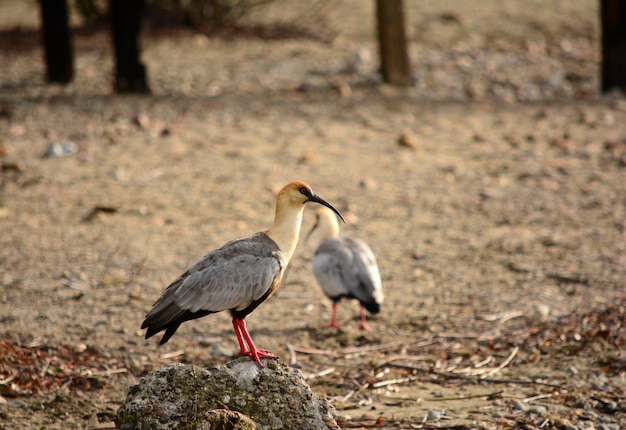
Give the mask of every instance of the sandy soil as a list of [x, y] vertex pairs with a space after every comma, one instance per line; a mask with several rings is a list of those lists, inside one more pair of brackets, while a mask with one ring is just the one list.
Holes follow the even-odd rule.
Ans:
[[[182, 31], [167, 34], [148, 28], [143, 42], [153, 96], [110, 96], [111, 57], [106, 32], [77, 35], [77, 81], [65, 88], [45, 84], [33, 3], [0, 1], [0, 99], [0, 428], [109, 428], [128, 387], [148, 371], [174, 360], [209, 367], [227, 362], [237, 345], [226, 313], [185, 324], [164, 348], [144, 339], [139, 324], [163, 288], [192, 262], [230, 239], [267, 228], [272, 221], [275, 192], [290, 180], [303, 179], [347, 216], [346, 232], [367, 240], [378, 256], [386, 297], [382, 313], [371, 319], [372, 332], [358, 331], [358, 307], [353, 303], [340, 307], [341, 330], [324, 328], [331, 309], [310, 272], [315, 242], [300, 243], [283, 288], [247, 319], [256, 343], [301, 368], [315, 390], [333, 401], [345, 427], [410, 428], [614, 428], [625, 427], [626, 311], [626, 101], [621, 95], [597, 95], [599, 47], [596, 1], [487, 1], [409, 2], [412, 64], [416, 73], [416, 88], [396, 89], [378, 84], [371, 2], [347, 0], [331, 6], [320, 1], [304, 11], [283, 6], [251, 17], [269, 23], [290, 19], [317, 30], [326, 42], [308, 39], [217, 39]], [[76, 150], [64, 157], [44, 157], [52, 143], [65, 143]], [[307, 209], [303, 229], [309, 230], [313, 216]]]

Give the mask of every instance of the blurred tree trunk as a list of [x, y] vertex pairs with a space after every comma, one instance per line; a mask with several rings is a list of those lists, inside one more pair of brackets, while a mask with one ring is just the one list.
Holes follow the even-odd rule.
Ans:
[[614, 88], [619, 88], [626, 91], [626, 0], [601, 0], [600, 5], [600, 12], [602, 35], [601, 91], [606, 92]]
[[115, 92], [122, 92], [149, 93], [146, 68], [140, 61], [140, 55], [139, 40], [142, 14], [144, 7], [144, 0], [110, 0], [110, 9], [115, 57]]
[[377, 23], [381, 64], [381, 68], [384, 82], [394, 85], [401, 86], [413, 86], [413, 81], [409, 61], [404, 23], [404, 13], [402, 0], [376, 0]]
[[42, 34], [46, 67], [47, 80], [50, 82], [67, 83], [71, 82], [74, 76], [74, 67], [72, 37], [69, 22], [68, 6], [66, 0], [40, 0], [40, 8], [42, 27]]

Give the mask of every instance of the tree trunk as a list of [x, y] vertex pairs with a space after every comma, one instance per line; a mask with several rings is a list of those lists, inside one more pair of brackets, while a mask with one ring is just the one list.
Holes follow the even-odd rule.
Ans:
[[112, 19], [112, 28], [115, 59], [115, 92], [122, 92], [149, 93], [146, 68], [140, 61], [140, 55], [139, 40], [142, 14], [144, 6], [144, 0], [110, 0], [110, 12]]
[[602, 35], [601, 89], [604, 93], [615, 88], [626, 90], [626, 0], [601, 0], [600, 7]]
[[69, 24], [69, 19], [68, 6], [66, 0], [40, 0], [40, 7], [42, 26], [42, 34], [46, 67], [47, 78], [48, 82], [56, 82], [65, 84], [71, 82], [74, 76], [74, 64], [73, 57], [72, 36]]
[[377, 22], [381, 63], [381, 69], [384, 82], [394, 85], [401, 86], [412, 86], [414, 82], [411, 73], [408, 55], [404, 23], [404, 17], [403, 4], [402, 0], [376, 0], [377, 14]]

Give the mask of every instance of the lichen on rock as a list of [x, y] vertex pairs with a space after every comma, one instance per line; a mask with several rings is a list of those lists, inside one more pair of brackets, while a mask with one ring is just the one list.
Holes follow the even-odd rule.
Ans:
[[[263, 369], [247, 358], [239, 358], [219, 368], [206, 369], [174, 363], [156, 370], [141, 379], [137, 385], [131, 386], [126, 401], [117, 412], [116, 425], [119, 430], [174, 429], [215, 429], [219, 428], [246, 429], [295, 429], [310, 430], [339, 428], [334, 419], [334, 408], [320, 396], [312, 392], [299, 371], [278, 360], [265, 360]], [[211, 419], [224, 420], [230, 426], [222, 427], [212, 424]], [[216, 410], [232, 411], [236, 414], [227, 415], [212, 412]]]

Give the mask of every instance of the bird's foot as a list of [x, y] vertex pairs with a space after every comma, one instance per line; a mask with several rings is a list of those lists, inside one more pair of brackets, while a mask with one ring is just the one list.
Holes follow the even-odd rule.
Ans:
[[340, 327], [339, 323], [337, 322], [335, 318], [332, 318], [328, 324], [322, 326], [325, 327], [331, 328], [335, 328], [339, 329]]
[[[255, 350], [260, 356], [262, 355], [261, 359], [262, 358], [277, 358], [277, 356], [275, 356], [270, 352], [268, 350], [262, 349], [255, 349]], [[244, 356], [250, 356], [254, 355], [254, 352], [248, 349], [244, 349], [246, 350], [241, 350], [237, 356], [239, 357]]]
[[247, 356], [254, 360], [261, 368], [263, 365], [259, 359], [266, 358], [275, 359], [280, 358], [266, 350], [262, 349], [255, 349], [251, 350], [249, 349], [240, 351], [239, 356]]
[[[260, 358], [279, 358], [270, 352], [268, 350], [262, 349], [256, 349], [256, 353], [258, 354]], [[252, 351], [248, 350], [240, 351], [238, 355], [239, 357], [244, 356], [253, 356], [256, 354]]]
[[360, 326], [359, 326], [361, 330], [366, 331], [371, 331], [371, 327], [366, 323], [368, 322], [361, 322]]

